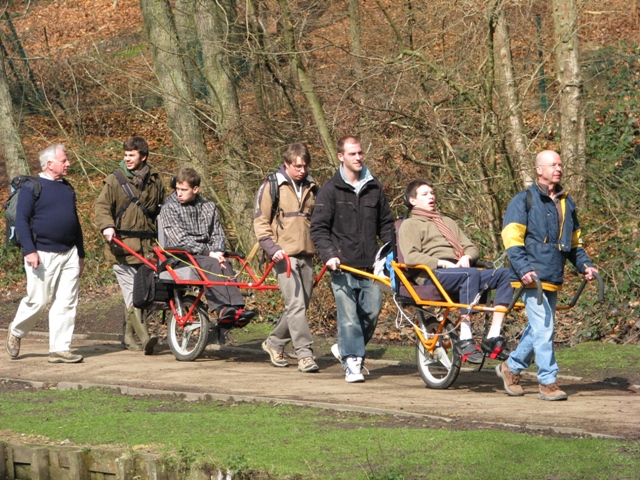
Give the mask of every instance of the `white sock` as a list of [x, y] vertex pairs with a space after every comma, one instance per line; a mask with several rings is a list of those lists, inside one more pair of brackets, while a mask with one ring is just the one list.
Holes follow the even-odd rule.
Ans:
[[471, 322], [467, 321], [462, 321], [460, 325], [460, 340], [465, 340], [474, 338], [472, 336]]
[[492, 325], [488, 333], [487, 338], [492, 338], [500, 336], [500, 326], [494, 326]]

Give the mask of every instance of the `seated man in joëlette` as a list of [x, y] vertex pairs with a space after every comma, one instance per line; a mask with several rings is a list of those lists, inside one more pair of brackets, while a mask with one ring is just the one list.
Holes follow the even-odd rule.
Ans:
[[[422, 179], [416, 179], [409, 183], [405, 190], [405, 201], [410, 209], [410, 217], [402, 222], [398, 235], [398, 247], [407, 265], [424, 265], [429, 266], [447, 293], [456, 294], [460, 303], [471, 304], [482, 287], [488, 283], [490, 289], [495, 291], [494, 306], [508, 306], [513, 295], [513, 288], [510, 284], [508, 269], [478, 269], [473, 267], [479, 256], [478, 250], [452, 219], [440, 215], [436, 210], [436, 197], [430, 181]], [[483, 353], [472, 338], [471, 311], [461, 308], [460, 339], [457, 346], [463, 354], [463, 359], [471, 363], [481, 363]], [[509, 354], [505, 340], [500, 334], [502, 324], [506, 314], [501, 312], [494, 312], [492, 322], [487, 336], [482, 342], [482, 351], [501, 359], [507, 358]], [[421, 285], [430, 279], [424, 270], [415, 276], [416, 283]]]
[[[186, 250], [193, 254], [199, 266], [210, 280], [221, 281], [234, 274], [224, 255], [225, 247], [225, 235], [221, 225], [215, 203], [204, 199], [198, 193], [201, 181], [200, 175], [192, 168], [182, 167], [175, 178], [175, 191], [167, 198], [159, 216], [165, 248], [178, 248]], [[204, 290], [210, 312], [215, 311], [218, 315], [218, 325], [227, 328], [245, 326], [255, 315], [255, 311], [245, 310], [245, 303], [239, 289], [234, 286], [213, 286]]]

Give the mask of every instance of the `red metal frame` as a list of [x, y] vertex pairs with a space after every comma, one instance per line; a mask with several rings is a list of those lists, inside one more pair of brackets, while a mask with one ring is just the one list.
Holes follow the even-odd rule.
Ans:
[[[201, 270], [194, 256], [185, 250], [177, 249], [164, 249], [159, 246], [154, 247], [155, 262], [144, 257], [132, 249], [115, 236], [113, 242], [135, 257], [152, 270], [157, 273], [159, 264], [167, 261], [169, 256], [175, 254], [187, 258], [183, 265], [194, 267], [200, 278], [199, 280], [187, 279], [181, 279], [175, 269], [171, 265], [166, 265], [166, 270], [171, 275], [172, 284], [185, 287], [194, 287], [198, 289], [196, 300], [188, 312], [184, 315], [180, 315], [176, 308], [176, 298], [169, 299], [168, 304], [178, 323], [181, 327], [193, 321], [192, 315], [204, 293], [204, 289], [216, 286], [233, 286], [245, 289], [252, 289], [260, 291], [280, 289], [277, 285], [264, 285], [265, 280], [275, 265], [273, 261], [269, 264], [260, 278], [253, 272], [249, 264], [240, 254], [230, 254], [228, 258], [239, 261], [242, 270], [249, 275], [251, 281], [247, 282], [236, 281], [236, 277], [227, 277], [223, 280], [212, 280], [206, 277], [205, 272]], [[290, 259], [285, 254], [285, 260], [287, 264], [287, 276], [290, 276]]]

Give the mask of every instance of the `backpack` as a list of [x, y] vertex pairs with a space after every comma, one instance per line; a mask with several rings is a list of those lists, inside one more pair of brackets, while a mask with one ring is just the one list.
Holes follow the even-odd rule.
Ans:
[[[274, 172], [267, 175], [264, 182], [268, 182], [272, 201], [272, 205], [270, 219], [270, 223], [275, 218], [278, 210], [279, 204], [279, 185], [277, 177], [277, 172]], [[317, 192], [317, 186], [314, 185], [312, 188], [314, 192]]]
[[274, 172], [267, 175], [265, 182], [269, 182], [270, 193], [272, 201], [272, 204], [270, 220], [271, 222], [275, 217], [277, 213], [279, 202], [279, 187], [277, 177], [277, 172]]
[[42, 188], [41, 182], [35, 177], [27, 175], [18, 175], [10, 181], [10, 195], [4, 206], [5, 211], [6, 239], [6, 245], [7, 249], [12, 244], [21, 248], [21, 243], [16, 231], [15, 226], [16, 215], [19, 193], [20, 189], [26, 184], [30, 184], [33, 192], [34, 202], [38, 200], [40, 196]]

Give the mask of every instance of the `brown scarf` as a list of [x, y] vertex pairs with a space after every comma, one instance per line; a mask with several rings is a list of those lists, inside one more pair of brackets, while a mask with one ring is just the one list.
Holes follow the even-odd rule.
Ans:
[[146, 178], [149, 174], [150, 170], [149, 166], [145, 163], [142, 167], [134, 171], [129, 171], [133, 176], [132, 183], [141, 191], [143, 186]]
[[453, 249], [457, 259], [461, 258], [464, 254], [464, 250], [461, 244], [450, 229], [446, 226], [438, 212], [425, 210], [417, 207], [415, 207], [410, 211], [414, 214], [425, 218], [435, 224], [440, 232], [448, 242], [449, 242]]

